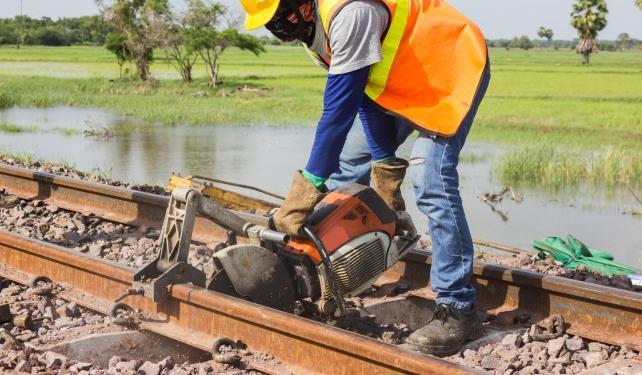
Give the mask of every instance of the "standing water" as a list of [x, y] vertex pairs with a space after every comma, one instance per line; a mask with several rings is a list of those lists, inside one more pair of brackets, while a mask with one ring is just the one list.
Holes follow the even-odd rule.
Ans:
[[[66, 107], [55, 107], [46, 109], [14, 108], [0, 112], [0, 124], [12, 124], [24, 130], [3, 133], [0, 137], [0, 151], [30, 155], [36, 159], [69, 163], [79, 170], [102, 173], [109, 177], [140, 183], [164, 185], [172, 171], [186, 175], [203, 175], [256, 186], [282, 194], [287, 192], [294, 170], [305, 166], [315, 129], [304, 127], [221, 127], [155, 126], [137, 123], [101, 110]], [[610, 251], [619, 261], [642, 268], [642, 217], [624, 213], [635, 207], [635, 201], [615, 197], [606, 199], [598, 194], [568, 193], [553, 194], [533, 189], [514, 191], [525, 198], [519, 204], [506, 197], [495, 212], [479, 198], [485, 193], [499, 191], [503, 185], [493, 174], [493, 165], [502, 151], [497, 145], [469, 142], [465, 147], [459, 169], [461, 190], [468, 219], [475, 238], [511, 245], [528, 249], [532, 240], [554, 235], [561, 236], [572, 234], [593, 248]], [[426, 219], [412, 203], [407, 206], [421, 232], [426, 232]], [[403, 186], [407, 203], [413, 202], [412, 186], [407, 180]], [[105, 137], [85, 136], [83, 130], [112, 133]], [[408, 140], [399, 155], [408, 154], [412, 141]]]

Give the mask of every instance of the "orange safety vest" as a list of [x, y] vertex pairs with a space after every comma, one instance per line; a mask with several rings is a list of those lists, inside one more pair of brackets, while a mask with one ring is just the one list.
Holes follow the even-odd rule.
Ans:
[[[388, 29], [382, 41], [382, 60], [372, 66], [365, 92], [372, 100], [385, 109], [409, 120], [417, 126], [430, 132], [446, 136], [454, 135], [470, 109], [487, 63], [487, 47], [484, 37], [476, 25], [444, 0], [380, 0], [386, 5], [391, 15]], [[319, 13], [327, 38], [333, 18], [350, 0], [317, 0]], [[326, 65], [330, 63], [313, 53], [319, 63]]]

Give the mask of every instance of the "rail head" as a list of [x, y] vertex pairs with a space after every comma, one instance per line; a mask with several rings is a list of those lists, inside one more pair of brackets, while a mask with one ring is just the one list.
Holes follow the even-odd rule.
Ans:
[[68, 177], [58, 176], [47, 172], [33, 171], [28, 169], [10, 166], [0, 162], [0, 176], [3, 175], [17, 177], [22, 179], [31, 180], [54, 186], [62, 186], [77, 190], [104, 196], [116, 198], [124, 200], [131, 200], [156, 206], [163, 207], [167, 207], [168, 197], [150, 193], [143, 192], [105, 184], [101, 184]]
[[[540, 289], [561, 294], [565, 294], [638, 310], [642, 312], [642, 295], [639, 293], [561, 277], [549, 275], [488, 263], [476, 261], [474, 265], [473, 273], [477, 276], [499, 280], [506, 282]], [[431, 251], [416, 249], [408, 253], [404, 260], [415, 263], [432, 265]]]

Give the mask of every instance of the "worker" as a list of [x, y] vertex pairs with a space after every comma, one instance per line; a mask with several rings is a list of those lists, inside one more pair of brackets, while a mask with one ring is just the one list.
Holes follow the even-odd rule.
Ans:
[[[277, 38], [286, 42], [298, 40], [318, 64], [328, 70], [322, 113], [306, 167], [296, 173], [285, 202], [273, 217], [275, 228], [294, 236], [300, 236], [307, 218], [327, 191], [326, 183], [333, 174], [332, 185], [348, 182], [370, 183], [392, 210], [406, 210], [400, 188], [409, 164], [418, 207], [427, 217], [433, 245], [433, 262], [431, 270], [431, 284], [437, 295], [437, 305], [430, 322], [412, 334], [405, 343], [412, 348], [428, 354], [449, 355], [459, 350], [465, 342], [479, 337], [482, 327], [474, 305], [476, 293], [471, 283], [473, 246], [459, 191], [457, 170], [458, 158], [490, 78], [486, 44], [478, 27], [443, 0], [240, 0], [246, 13], [245, 28], [254, 29], [264, 26]], [[396, 150], [414, 129], [419, 131], [409, 162], [397, 157]], [[362, 129], [352, 127], [358, 113]], [[348, 147], [343, 147], [350, 132]]]

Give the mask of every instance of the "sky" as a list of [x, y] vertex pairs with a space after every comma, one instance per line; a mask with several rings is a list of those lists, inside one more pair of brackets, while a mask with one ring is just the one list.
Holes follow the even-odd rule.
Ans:
[[[518, 35], [527, 35], [532, 38], [536, 37], [537, 30], [541, 25], [554, 29], [556, 39], [571, 39], [576, 37], [576, 32], [569, 24], [569, 16], [573, 0], [450, 0], [451, 3], [479, 24], [487, 38], [493, 39], [502, 38], [511, 38]], [[603, 39], [615, 39], [620, 33], [627, 32], [633, 38], [642, 39], [642, 10], [636, 7], [633, 0], [607, 0], [609, 9], [608, 26], [598, 36]], [[45, 16], [53, 18], [68, 17], [97, 14], [98, 10], [94, 0], [22, 0], [24, 13], [30, 17], [39, 18]], [[19, 14], [21, 0], [0, 0], [0, 18], [12, 17]], [[229, 6], [233, 11], [240, 12], [240, 7], [237, 0], [220, 0]], [[169, 0], [178, 7], [182, 4], [182, 0]]]

